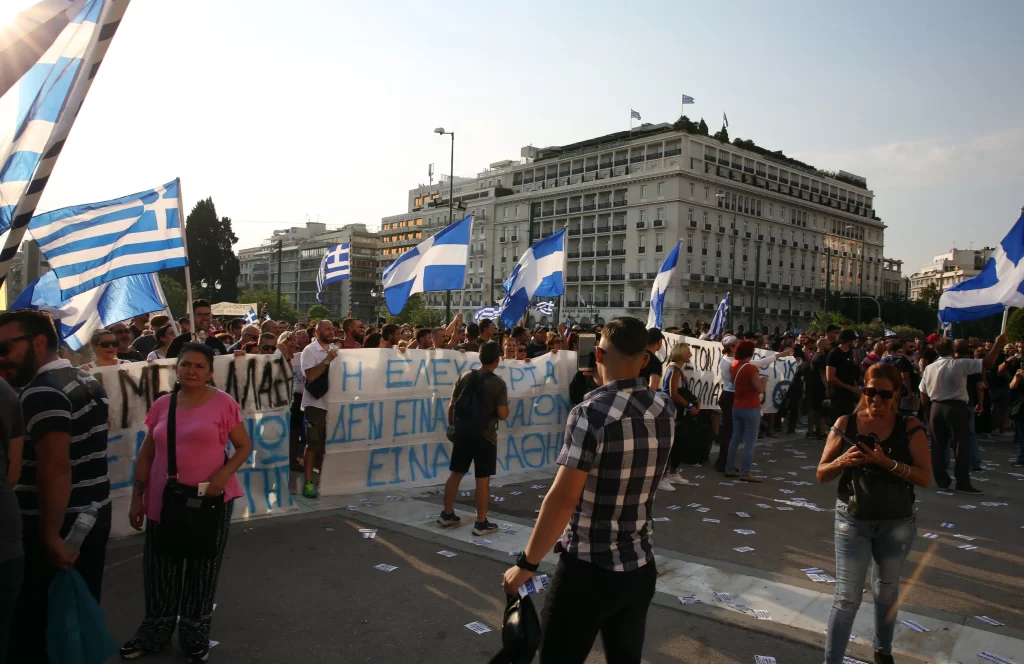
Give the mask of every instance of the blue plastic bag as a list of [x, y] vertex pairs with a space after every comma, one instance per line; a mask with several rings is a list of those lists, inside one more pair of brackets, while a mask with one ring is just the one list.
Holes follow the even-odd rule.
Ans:
[[57, 572], [51, 582], [48, 592], [48, 614], [47, 637], [48, 660], [50, 664], [102, 664], [119, 648], [107, 629], [102, 611], [80, 574], [73, 569]]

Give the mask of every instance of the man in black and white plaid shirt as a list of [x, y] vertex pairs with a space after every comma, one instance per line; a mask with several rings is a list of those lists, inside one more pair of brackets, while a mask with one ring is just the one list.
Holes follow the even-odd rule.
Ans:
[[625, 317], [613, 319], [604, 329], [596, 351], [599, 385], [568, 416], [565, 444], [557, 460], [560, 466], [525, 551], [504, 575], [504, 587], [510, 595], [531, 576], [547, 551], [557, 542], [555, 550], [561, 553], [542, 615], [541, 663], [573, 664], [585, 662], [597, 633], [601, 634], [608, 662], [628, 664], [641, 662], [647, 611], [655, 591], [656, 573], [653, 550], [652, 510], [658, 484], [665, 472], [674, 434], [675, 407], [664, 393], [651, 391], [639, 376], [646, 361], [647, 331], [641, 320]]

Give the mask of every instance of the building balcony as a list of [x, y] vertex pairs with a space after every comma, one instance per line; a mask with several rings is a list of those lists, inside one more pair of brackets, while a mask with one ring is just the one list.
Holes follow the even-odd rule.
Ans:
[[630, 163], [636, 163], [641, 162], [644, 160], [644, 156], [641, 155], [639, 156], [630, 157], [629, 162]]
[[665, 222], [663, 219], [656, 219], [652, 221], [652, 226], [655, 228], [663, 227]]
[[619, 159], [614, 161], [614, 166], [623, 166], [628, 164], [628, 159]]
[[720, 227], [722, 226], [718, 227], [717, 232], [720, 234], [724, 234], [726, 230], [725, 227]]
[[585, 282], [593, 282], [594, 280], [594, 276], [592, 275], [584, 275], [580, 276], [580, 281]]
[[570, 275], [566, 277], [566, 281], [570, 283], [575, 283], [579, 281], [579, 277], [576, 275]]
[[568, 252], [566, 256], [570, 259], [576, 259], [580, 257], [580, 252]]
[[582, 229], [582, 234], [585, 235], [589, 235], [594, 233], [595, 231], [594, 227], [586, 227]]
[[554, 216], [555, 213], [554, 210], [550, 210], [546, 211], [543, 211], [540, 216], [543, 217], [547, 217]]
[[656, 245], [655, 250], [656, 253], [660, 253], [662, 252], [664, 248], [663, 245]]
[[591, 258], [595, 257], [595, 252], [592, 250], [588, 250], [586, 251], [582, 251], [581, 253], [581, 257], [586, 258]]
[[622, 300], [611, 300], [608, 306], [615, 307], [623, 307], [624, 305], [624, 301]]
[[728, 284], [729, 282], [729, 278], [727, 277], [719, 277], [717, 282], [724, 284]]
[[634, 301], [629, 301], [627, 304], [628, 308], [640, 308], [642, 305], [642, 301], [638, 300], [632, 300]]
[[597, 229], [597, 233], [608, 233], [612, 230], [610, 226], [598, 226]]
[[596, 300], [593, 302], [593, 306], [599, 308], [605, 307], [609, 306], [609, 301], [607, 300]]
[[598, 209], [608, 209], [612, 207], [612, 203], [609, 201], [607, 202], [603, 202], [598, 204]]
[[596, 204], [588, 204], [582, 206], [582, 210], [585, 211], [592, 211], [596, 209]]
[[[581, 233], [581, 229], [577, 228], [572, 228], [568, 229], [568, 235], [571, 236], [579, 236]], [[505, 240], [503, 237], [501, 240], [503, 243]]]
[[612, 167], [612, 163], [610, 160], [609, 162], [603, 163], [600, 164], [599, 168], [603, 169], [607, 169]]
[[567, 300], [569, 299], [565, 300], [565, 306], [570, 307], [575, 307], [579, 306], [579, 304], [578, 300]]
[[623, 224], [617, 224], [613, 225], [612, 230], [614, 232], [624, 232], [627, 230], [627, 226], [624, 222]]
[[611, 281], [616, 281], [616, 282], [625, 280], [625, 277], [623, 273], [613, 273], [610, 278]]
[[575, 175], [580, 174], [584, 172], [584, 168], [576, 168], [578, 169], [573, 169], [571, 172], [572, 175]]
[[604, 281], [608, 281], [608, 274], [606, 273], [600, 273], [596, 275], [595, 276], [595, 281], [603, 282]]
[[632, 280], [638, 280], [643, 279], [645, 273], [639, 272], [636, 273], [629, 273], [629, 278]]
[[598, 170], [598, 165], [594, 164], [585, 167], [585, 172], [592, 172]]
[[711, 275], [707, 275], [704, 277], [704, 281], [709, 283], [713, 283], [715, 280], [717, 278]]
[[582, 208], [581, 206], [575, 206], [573, 207], [569, 207], [568, 210], [569, 213], [576, 213], [581, 212]]
[[676, 148], [678, 149], [666, 150], [664, 153], [664, 157], [668, 157], [680, 155], [682, 151], [683, 150]]
[[689, 223], [689, 227], [695, 229], [698, 227], [698, 223], [694, 220], [690, 220]]
[[635, 227], [638, 229], [642, 229], [646, 228], [647, 224], [646, 221], [640, 221], [636, 222]]
[[623, 200], [619, 200], [613, 201], [613, 206], [616, 207], [621, 207], [627, 205], [627, 202], [624, 198]]
[[650, 153], [645, 157], [648, 161], [656, 159], [661, 159], [662, 157], [662, 153]]
[[596, 257], [607, 257], [611, 255], [611, 250], [605, 249], [603, 250], [597, 250], [596, 253]]
[[650, 279], [652, 280], [656, 278], [657, 276], [657, 272], [647, 272], [646, 275], [646, 279]]
[[625, 248], [620, 248], [618, 249], [613, 249], [611, 253], [612, 256], [623, 256], [627, 253]]
[[705, 223], [704, 226], [704, 230], [707, 231], [711, 231], [712, 229], [712, 225], [709, 223]]
[[556, 216], [563, 215], [567, 214], [567, 209], [565, 208], [561, 208], [563, 209], [558, 209], [554, 212]]
[[639, 246], [637, 250], [638, 253], [642, 254], [646, 253], [646, 247], [644, 246]]
[[510, 236], [510, 241], [512, 242], [516, 242], [518, 241], [518, 237], [517, 235], [514, 235]]

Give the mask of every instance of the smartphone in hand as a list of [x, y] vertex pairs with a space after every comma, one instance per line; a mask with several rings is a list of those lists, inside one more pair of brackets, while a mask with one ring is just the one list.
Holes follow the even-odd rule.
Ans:
[[596, 335], [591, 333], [581, 333], [578, 338], [577, 359], [577, 369], [580, 371], [592, 370], [596, 369]]

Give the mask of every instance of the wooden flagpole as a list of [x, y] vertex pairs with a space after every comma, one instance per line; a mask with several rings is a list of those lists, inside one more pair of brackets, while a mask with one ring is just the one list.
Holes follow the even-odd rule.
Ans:
[[[186, 298], [187, 314], [190, 322], [191, 332], [195, 340], [198, 340], [198, 331], [196, 328], [193, 309], [191, 283], [189, 266], [187, 262], [184, 268], [184, 275], [186, 283]], [[178, 194], [179, 222], [179, 227], [181, 234], [186, 261], [188, 261], [187, 239], [185, 229], [185, 218], [180, 177], [176, 179]]]

